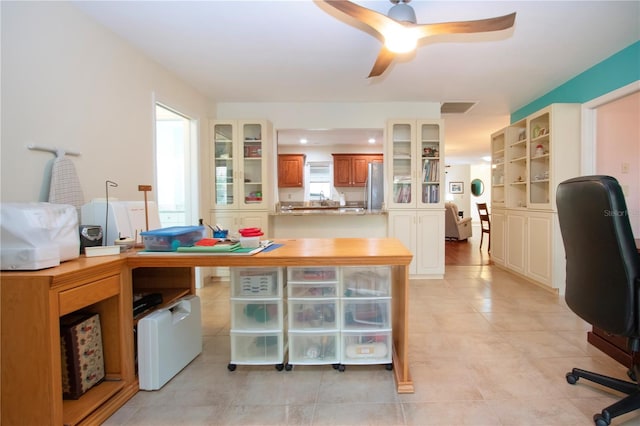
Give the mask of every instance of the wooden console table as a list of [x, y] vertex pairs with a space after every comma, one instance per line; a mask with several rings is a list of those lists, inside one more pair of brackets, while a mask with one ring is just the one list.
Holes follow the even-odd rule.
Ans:
[[[382, 265], [391, 267], [392, 293], [393, 365], [398, 393], [410, 393], [414, 390], [408, 363], [408, 268], [413, 254], [396, 239], [302, 239], [276, 240], [284, 246], [251, 256], [172, 253], [143, 254], [136, 252], [111, 256], [88, 258], [84, 256], [64, 263], [57, 267], [38, 271], [1, 272], [0, 279], [1, 344], [0, 424], [20, 424], [57, 425], [98, 424], [107, 419], [138, 391], [138, 382], [135, 371], [132, 300], [134, 292], [149, 291], [162, 292], [165, 306], [186, 295], [195, 293], [195, 267], [304, 266], [355, 266]], [[62, 400], [59, 317], [84, 308], [100, 314], [102, 330], [106, 380], [92, 388], [77, 400]]]

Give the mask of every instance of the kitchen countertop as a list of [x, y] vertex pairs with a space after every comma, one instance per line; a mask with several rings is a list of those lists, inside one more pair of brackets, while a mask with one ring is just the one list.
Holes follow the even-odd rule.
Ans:
[[327, 205], [323, 205], [300, 203], [290, 203], [283, 205], [276, 205], [275, 211], [269, 214], [273, 216], [340, 216], [344, 215], [348, 216], [359, 215], [385, 215], [387, 214], [386, 210], [368, 210], [360, 205], [352, 205], [340, 206], [331, 204]]
[[313, 209], [291, 210], [286, 210], [284, 211], [280, 210], [270, 213], [271, 216], [338, 216], [345, 215], [343, 216], [364, 215], [387, 215], [387, 210], [372, 210], [348, 208], [340, 208], [338, 209]]

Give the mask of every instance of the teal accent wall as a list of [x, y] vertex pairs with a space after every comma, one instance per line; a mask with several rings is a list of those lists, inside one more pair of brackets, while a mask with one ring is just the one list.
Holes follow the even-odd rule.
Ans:
[[637, 41], [626, 48], [588, 69], [582, 73], [525, 106], [511, 113], [511, 123], [516, 122], [541, 109], [553, 103], [583, 103], [639, 80], [640, 80], [640, 41]]

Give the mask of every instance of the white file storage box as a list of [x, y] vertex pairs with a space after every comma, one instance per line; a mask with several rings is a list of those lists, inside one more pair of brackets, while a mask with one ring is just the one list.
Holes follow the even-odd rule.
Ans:
[[153, 312], [142, 319], [138, 323], [138, 363], [139, 385], [142, 390], [158, 390], [202, 352], [202, 331], [200, 298], [196, 296], [187, 296], [171, 306]]

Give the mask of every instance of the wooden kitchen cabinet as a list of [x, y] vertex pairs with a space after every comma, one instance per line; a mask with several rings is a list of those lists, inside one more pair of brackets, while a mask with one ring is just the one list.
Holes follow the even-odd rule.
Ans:
[[303, 187], [304, 183], [304, 170], [305, 154], [280, 154], [278, 157], [278, 187]]
[[333, 154], [334, 162], [334, 187], [365, 187], [368, 172], [368, 164], [374, 162], [383, 163], [383, 154]]

